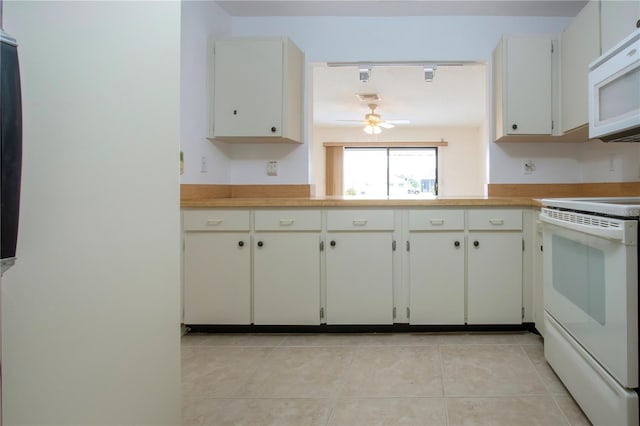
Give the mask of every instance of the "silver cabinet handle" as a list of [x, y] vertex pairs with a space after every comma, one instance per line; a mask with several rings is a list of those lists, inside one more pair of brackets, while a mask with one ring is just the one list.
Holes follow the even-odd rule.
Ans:
[[353, 220], [353, 225], [356, 226], [365, 226], [367, 224], [367, 220], [365, 219], [357, 219]]
[[498, 226], [504, 225], [504, 219], [489, 219], [490, 224]]
[[215, 226], [220, 225], [223, 221], [223, 219], [209, 219], [206, 221], [206, 225], [209, 226]]
[[430, 219], [430, 224], [436, 226], [444, 225], [444, 220], [442, 219]]
[[280, 226], [290, 226], [294, 224], [295, 220], [293, 219], [281, 219], [279, 222]]

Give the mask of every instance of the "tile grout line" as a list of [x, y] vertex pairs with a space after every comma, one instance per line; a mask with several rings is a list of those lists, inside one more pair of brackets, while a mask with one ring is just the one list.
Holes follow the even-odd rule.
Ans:
[[547, 394], [552, 400], [554, 404], [558, 409], [560, 414], [567, 425], [571, 426], [571, 422], [568, 419], [564, 411], [560, 406], [557, 401], [554, 393], [550, 390], [549, 386], [544, 379], [544, 378], [538, 368], [529, 355], [525, 349], [523, 344], [520, 344], [520, 349], [524, 354], [526, 358], [533, 367], [543, 384]]
[[559, 410], [562, 416], [562, 417], [568, 426], [570, 426], [572, 425], [571, 421], [570, 421], [562, 408], [556, 399], [555, 395], [551, 395], [552, 399], [555, 405]]
[[[337, 390], [332, 398], [329, 398], [330, 403], [329, 414], [326, 421], [325, 426], [329, 426], [330, 425], [334, 415], [336, 405], [339, 400], [346, 385], [344, 381], [345, 374], [340, 375], [340, 381], [338, 387], [339, 389]], [[358, 349], [358, 345], [347, 345], [349, 348], [349, 360], [346, 364], [343, 373], [349, 370], [354, 361], [355, 355]]]
[[441, 379], [442, 383], [442, 394], [444, 409], [444, 414], [445, 426], [449, 426], [449, 419], [448, 402], [446, 392], [445, 382], [444, 359], [442, 353], [442, 345], [438, 343], [438, 353], [440, 360]]
[[538, 368], [524, 348], [522, 344], [520, 344], [520, 349], [529, 363], [532, 365], [539, 379], [542, 383], [546, 391], [546, 394], [550, 395], [554, 394], [549, 387], [549, 386], [542, 375]]

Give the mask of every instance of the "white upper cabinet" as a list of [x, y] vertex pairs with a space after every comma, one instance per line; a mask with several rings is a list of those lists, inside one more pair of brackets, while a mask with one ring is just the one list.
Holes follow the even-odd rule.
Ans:
[[303, 134], [304, 55], [293, 42], [285, 38], [239, 38], [213, 41], [211, 49], [210, 78], [212, 86], [210, 137], [214, 139], [229, 142], [303, 142]]
[[600, 55], [600, 6], [599, 1], [590, 1], [581, 11], [561, 34], [560, 39], [561, 51], [560, 55], [561, 93], [561, 117], [562, 131], [567, 132], [588, 124], [588, 65]]
[[552, 57], [553, 41], [550, 36], [525, 35], [527, 36], [506, 36], [502, 38], [493, 53], [493, 81], [494, 133], [496, 141], [537, 140], [552, 135]]
[[600, 2], [601, 22], [601, 32], [602, 52], [607, 51], [636, 29], [640, 20], [640, 0], [608, 0]]

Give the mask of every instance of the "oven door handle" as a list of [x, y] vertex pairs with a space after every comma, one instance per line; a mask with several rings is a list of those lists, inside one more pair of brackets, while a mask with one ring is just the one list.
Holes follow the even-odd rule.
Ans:
[[604, 238], [611, 240], [617, 241], [623, 244], [630, 245], [637, 245], [637, 222], [633, 221], [620, 221], [622, 226], [618, 228], [610, 228], [571, 222], [560, 220], [540, 214], [539, 220], [559, 227], [572, 230], [593, 236]]

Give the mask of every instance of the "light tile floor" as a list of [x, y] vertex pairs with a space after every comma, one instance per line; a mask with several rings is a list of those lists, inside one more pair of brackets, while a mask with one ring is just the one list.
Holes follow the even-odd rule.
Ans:
[[586, 425], [590, 424], [544, 359], [542, 338], [532, 333], [421, 333], [399, 334], [189, 334], [182, 337], [183, 425], [308, 426], [493, 425], [517, 426], [532, 425]]

